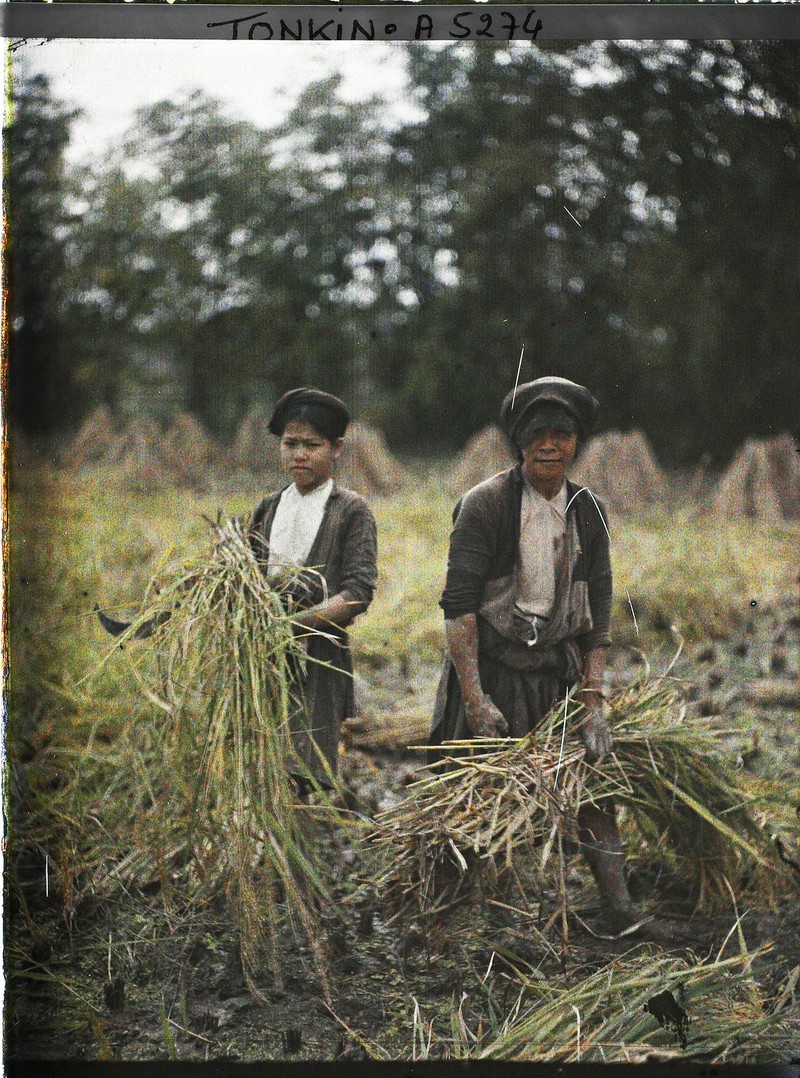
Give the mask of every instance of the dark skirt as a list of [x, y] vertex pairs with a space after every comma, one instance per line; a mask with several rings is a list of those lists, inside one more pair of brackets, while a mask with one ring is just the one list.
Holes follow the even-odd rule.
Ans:
[[[487, 636], [488, 625], [480, 625], [479, 672], [482, 688], [507, 720], [509, 737], [519, 738], [535, 730], [557, 701], [564, 698], [567, 688], [577, 680], [577, 672], [570, 646], [557, 644], [537, 652], [522, 645], [506, 644], [496, 636]], [[429, 743], [434, 747], [445, 741], [468, 739], [471, 735], [466, 724], [466, 718], [459, 680], [451, 658], [448, 654], [444, 661], [437, 694]], [[441, 754], [433, 748], [428, 754], [428, 762], [434, 762]]]
[[337, 773], [340, 726], [343, 720], [354, 715], [355, 705], [354, 699], [351, 655], [347, 634], [342, 632], [334, 642], [319, 636], [312, 636], [309, 641], [308, 655], [303, 664], [304, 669], [297, 674], [296, 705], [290, 720], [291, 750], [289, 769], [293, 776], [307, 780], [301, 786], [308, 786], [308, 779], [324, 788], [331, 788]]

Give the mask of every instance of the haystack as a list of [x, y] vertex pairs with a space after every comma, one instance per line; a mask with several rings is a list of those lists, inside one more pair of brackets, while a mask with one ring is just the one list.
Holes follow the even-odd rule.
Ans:
[[451, 485], [458, 493], [462, 493], [491, 476], [514, 465], [516, 462], [509, 441], [497, 425], [489, 425], [473, 436], [468, 442], [453, 466], [449, 480]]
[[279, 471], [278, 441], [268, 430], [268, 419], [258, 415], [249, 415], [242, 420], [228, 455], [229, 467], [259, 475], [266, 473], [275, 473]]
[[408, 480], [407, 473], [392, 454], [381, 432], [361, 422], [354, 422], [348, 428], [338, 470], [338, 481], [344, 486], [366, 496], [393, 494], [400, 490]]
[[206, 476], [209, 469], [219, 458], [219, 450], [200, 423], [190, 413], [182, 412], [176, 416], [163, 439], [162, 452], [165, 464], [182, 484], [196, 485]]
[[129, 423], [121, 436], [112, 445], [100, 463], [113, 468], [116, 479], [132, 490], [144, 492], [174, 485], [162, 456], [163, 434], [158, 424], [150, 417], [139, 417]]
[[64, 453], [61, 462], [63, 466], [71, 471], [75, 471], [89, 464], [101, 463], [120, 438], [121, 423], [115, 420], [111, 412], [104, 404], [93, 411], [83, 423], [70, 447]]
[[800, 518], [800, 444], [788, 433], [784, 433], [765, 442], [772, 473], [772, 480], [775, 487], [784, 517], [788, 519]]
[[584, 448], [572, 470], [571, 477], [574, 482], [587, 487], [612, 509], [621, 513], [630, 512], [640, 507], [655, 504], [665, 499], [667, 491], [665, 478], [659, 467], [647, 438], [639, 429], [624, 433], [612, 429], [594, 438]]
[[776, 439], [769, 443], [755, 439], [748, 439], [718, 483], [711, 499], [711, 512], [730, 518], [740, 517], [777, 522], [784, 519], [784, 503], [788, 506], [792, 499], [792, 483], [794, 483], [794, 506], [797, 511], [797, 478], [791, 476], [788, 463], [781, 456], [781, 439]]

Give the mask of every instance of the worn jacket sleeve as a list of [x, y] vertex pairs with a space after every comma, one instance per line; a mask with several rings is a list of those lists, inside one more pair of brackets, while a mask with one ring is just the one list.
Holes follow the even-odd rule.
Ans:
[[359, 499], [352, 506], [347, 514], [342, 544], [341, 579], [338, 591], [353, 605], [353, 617], [364, 612], [371, 603], [377, 584], [377, 532], [374, 518], [365, 501]]
[[454, 527], [450, 537], [447, 572], [445, 587], [440, 603], [446, 619], [451, 620], [470, 613], [477, 613], [482, 602], [485, 586], [490, 574], [496, 547], [495, 529], [491, 526], [497, 515], [493, 512], [485, 488], [476, 488], [468, 493], [457, 505], [454, 514]]
[[580, 637], [578, 643], [583, 653], [602, 647], [607, 647], [611, 644], [610, 629], [612, 598], [612, 576], [607, 516], [603, 504], [595, 501], [589, 509], [588, 548], [586, 552], [586, 563], [589, 602], [593, 624], [592, 631]]

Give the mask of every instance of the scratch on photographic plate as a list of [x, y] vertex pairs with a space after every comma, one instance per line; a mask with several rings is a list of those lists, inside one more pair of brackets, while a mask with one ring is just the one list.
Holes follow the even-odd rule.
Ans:
[[521, 370], [524, 354], [524, 343], [521, 349], [521, 351], [512, 399], [511, 408], [513, 410], [517, 388], [518, 387]]
[[559, 756], [553, 787], [554, 791], [556, 790], [558, 780], [559, 772], [562, 760], [564, 747], [567, 724], [567, 715], [569, 699], [569, 687], [567, 687], [565, 695], [564, 722], [563, 720], [562, 735]]
[[571, 1006], [577, 1017], [577, 1061], [580, 1062], [581, 1054], [581, 1043], [580, 1039], [581, 1033], [581, 1016], [578, 1007], [573, 1004]]
[[564, 205], [564, 209], [575, 222], [579, 227], [582, 227], [580, 223], [566, 206]]

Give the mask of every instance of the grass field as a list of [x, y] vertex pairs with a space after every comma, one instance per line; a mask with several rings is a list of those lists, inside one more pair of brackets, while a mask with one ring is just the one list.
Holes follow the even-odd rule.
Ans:
[[[16, 692], [26, 691], [30, 675], [64, 685], [83, 677], [107, 645], [92, 611], [95, 603], [110, 611], [135, 611], [150, 577], [164, 562], [199, 551], [209, 544], [209, 529], [202, 515], [243, 515], [251, 511], [264, 492], [259, 489], [202, 493], [169, 490], [147, 495], [122, 490], [109, 483], [64, 481], [56, 487], [30, 485], [12, 494], [10, 514], [10, 614]], [[646, 516], [612, 520], [612, 560], [615, 582], [613, 633], [617, 641], [649, 645], [669, 639], [672, 625], [689, 641], [725, 637], [741, 629], [753, 615], [754, 603], [763, 608], [797, 594], [797, 526], [769, 527], [757, 524], [652, 512]], [[374, 503], [379, 535], [379, 585], [373, 606], [352, 632], [355, 653], [367, 659], [438, 660], [443, 649], [443, 625], [438, 603], [444, 581], [453, 496], [434, 480], [420, 480], [416, 491]], [[36, 620], [38, 643], [30, 640], [28, 629]]]

